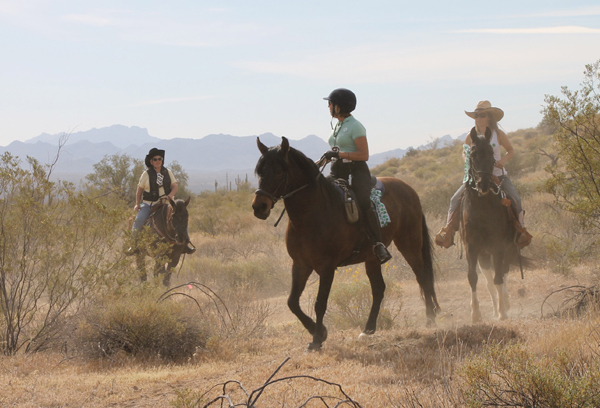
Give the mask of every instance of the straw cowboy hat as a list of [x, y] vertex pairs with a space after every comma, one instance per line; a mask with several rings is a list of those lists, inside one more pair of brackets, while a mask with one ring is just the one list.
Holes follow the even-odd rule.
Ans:
[[474, 112], [469, 112], [465, 111], [466, 115], [474, 119], [475, 119], [475, 113], [486, 112], [494, 118], [497, 123], [504, 117], [504, 112], [500, 109], [496, 107], [492, 107], [490, 101], [484, 100], [486, 101], [480, 101], [475, 108]]

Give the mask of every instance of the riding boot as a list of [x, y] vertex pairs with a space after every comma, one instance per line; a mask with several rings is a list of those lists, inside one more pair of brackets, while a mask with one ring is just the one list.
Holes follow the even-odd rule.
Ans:
[[454, 245], [454, 236], [459, 227], [459, 211], [456, 210], [448, 214], [447, 225], [442, 228], [438, 233], [435, 238], [435, 243], [439, 246], [444, 248], [448, 248]]
[[380, 223], [377, 215], [372, 205], [366, 215], [366, 224], [368, 228], [370, 237], [372, 241], [373, 245], [373, 251], [376, 256], [382, 265], [383, 264], [390, 260], [392, 257], [386, 247], [382, 242], [380, 228]]
[[522, 248], [530, 244], [532, 239], [532, 235], [526, 230], [524, 222], [524, 217], [525, 211], [521, 211], [518, 215], [518, 219], [515, 222], [517, 233], [515, 241], [517, 246], [520, 248]]

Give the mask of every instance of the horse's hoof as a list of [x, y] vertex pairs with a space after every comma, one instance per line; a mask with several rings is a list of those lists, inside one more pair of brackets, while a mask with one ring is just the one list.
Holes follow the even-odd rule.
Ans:
[[372, 332], [362, 332], [358, 337], [358, 339], [364, 341], [369, 339], [372, 338], [374, 333]]
[[322, 347], [322, 343], [320, 343], [310, 342], [307, 347], [307, 351], [320, 351]]
[[435, 319], [428, 319], [426, 323], [426, 327], [429, 328], [433, 328], [437, 327], [437, 323], [436, 323]]

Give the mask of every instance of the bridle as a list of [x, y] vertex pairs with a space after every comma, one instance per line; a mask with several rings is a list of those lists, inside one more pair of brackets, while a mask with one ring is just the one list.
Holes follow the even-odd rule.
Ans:
[[[278, 197], [260, 188], [255, 191], [255, 195], [262, 195], [270, 199], [272, 203], [271, 208], [272, 209], [277, 201], [288, 198], [292, 196], [310, 185], [310, 182], [286, 194], [282, 195]], [[288, 182], [288, 174], [286, 171], [285, 180], [276, 187], [275, 190], [276, 192], [281, 187]], [[285, 206], [280, 215], [274, 225], [276, 228], [283, 216], [286, 210]], [[322, 171], [325, 166], [324, 164], [323, 167], [316, 176], [315, 180], [322, 175]]]
[[[291, 192], [281, 196], [277, 197], [276, 197], [272, 194], [265, 191], [266, 190], [260, 189], [260, 188], [255, 191], [255, 195], [263, 195], [270, 199], [272, 201], [272, 205], [271, 208], [273, 208], [276, 202], [282, 199], [285, 199], [290, 197], [299, 191], [307, 187], [308, 187], [309, 183], [306, 184], [296, 189]], [[281, 186], [281, 185], [276, 188], [276, 190]]]
[[[282, 195], [278, 197], [260, 188], [255, 191], [255, 195], [262, 195], [268, 198], [273, 202], [271, 208], [273, 208], [276, 202], [282, 199], [288, 198], [292, 196], [296, 193], [309, 186], [311, 182], [309, 182], [294, 190], [286, 194]], [[288, 181], [288, 173], [286, 172], [285, 176], [285, 180], [280, 183], [275, 189], [276, 192], [279, 188], [286, 185]], [[317, 175], [317, 178], [321, 175], [320, 171]]]
[[[274, 195], [267, 192], [259, 188], [255, 191], [255, 195], [263, 195], [269, 198], [272, 202], [271, 209], [272, 209], [277, 201], [281, 199], [285, 199], [290, 197], [299, 191], [307, 187], [308, 187], [309, 183], [306, 184], [296, 189], [291, 192], [286, 194], [279, 197], [275, 197]], [[286, 210], [285, 206], [280, 215], [274, 225], [276, 228], [283, 216]], [[287, 181], [287, 173], [286, 175], [286, 183]], [[280, 184], [276, 190], [281, 186]]]
[[[484, 177], [489, 179], [491, 184], [490, 190], [493, 194], [498, 195], [502, 191], [501, 187], [503, 180], [497, 183], [493, 180], [493, 172], [484, 171], [480, 170], [475, 170], [472, 161], [472, 155], [469, 156], [469, 178], [471, 182], [468, 182], [468, 186], [482, 195], [488, 194], [482, 192], [481, 189], [477, 186], [476, 177], [483, 179]], [[494, 162], [495, 165], [495, 159]]]

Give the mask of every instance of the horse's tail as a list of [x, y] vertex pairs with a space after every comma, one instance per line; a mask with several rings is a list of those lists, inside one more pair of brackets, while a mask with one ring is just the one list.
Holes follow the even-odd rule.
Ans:
[[[422, 218], [422, 234], [423, 238], [422, 243], [421, 253], [423, 261], [423, 277], [426, 281], [431, 293], [431, 299], [434, 305], [436, 313], [441, 310], [441, 309], [438, 303], [436, 293], [435, 294], [434, 282], [433, 251], [433, 241], [429, 233], [428, 227], [427, 227], [425, 215], [423, 213]], [[424, 292], [423, 296], [427, 296]]]
[[532, 269], [537, 267], [538, 266], [536, 260], [531, 258], [520, 255], [521, 259], [521, 264], [523, 268]]
[[510, 253], [510, 265], [520, 268], [529, 269], [533, 269], [537, 267], [537, 263], [535, 259], [523, 256], [520, 252], [516, 245], [512, 245]]

